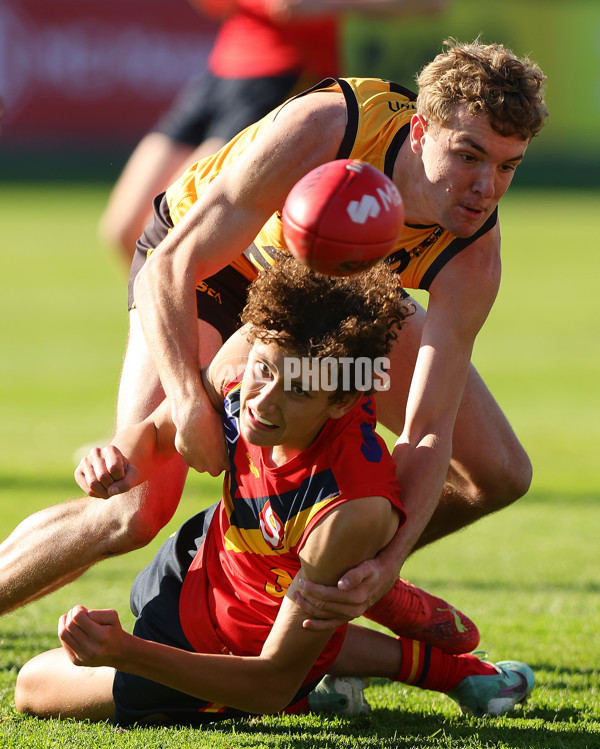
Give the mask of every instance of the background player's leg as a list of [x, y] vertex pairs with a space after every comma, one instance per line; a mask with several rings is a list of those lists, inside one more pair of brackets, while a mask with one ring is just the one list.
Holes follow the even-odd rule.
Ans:
[[501, 509], [523, 496], [529, 489], [532, 476], [532, 467], [528, 456], [509, 423], [475, 368], [471, 366], [465, 391], [458, 414], [453, 435], [453, 453], [446, 483], [439, 505], [416, 546], [422, 546], [465, 526], [486, 515]]
[[127, 162], [110, 195], [107, 205], [100, 221], [99, 230], [101, 239], [116, 250], [128, 269], [131, 262], [137, 242], [151, 216], [152, 202], [155, 196], [162, 192], [191, 165], [202, 158], [215, 152], [224, 145], [225, 140], [218, 137], [209, 138], [197, 147], [179, 142], [162, 133], [152, 132], [142, 138]]
[[100, 223], [99, 229], [101, 238], [116, 250], [128, 269], [138, 240], [150, 216], [153, 198], [165, 189], [172, 180], [173, 174], [183, 169], [183, 165], [190, 163], [194, 147], [176, 142], [162, 133], [150, 133], [141, 140], [129, 158], [111, 193]]

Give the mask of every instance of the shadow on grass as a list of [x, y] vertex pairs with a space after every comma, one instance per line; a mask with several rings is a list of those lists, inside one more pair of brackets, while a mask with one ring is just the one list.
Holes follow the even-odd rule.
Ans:
[[[548, 714], [540, 710], [527, 711], [524, 717], [517, 713], [511, 718], [488, 718], [479, 720], [463, 716], [448, 717], [438, 713], [428, 715], [378, 708], [369, 715], [361, 718], [302, 716], [252, 718], [207, 725], [201, 728], [188, 729], [184, 726], [167, 726], [168, 733], [182, 731], [180, 736], [183, 747], [190, 745], [187, 740], [197, 731], [199, 744], [205, 747], [207, 738], [215, 746], [231, 746], [228, 741], [234, 735], [237, 746], [284, 747], [288, 749], [307, 749], [315, 747], [355, 748], [408, 749], [467, 749], [502, 746], [517, 749], [592, 749], [600, 744], [594, 742], [594, 734], [600, 739], [600, 729], [596, 732], [574, 724], [578, 719], [577, 711], [564, 710], [557, 714]], [[165, 730], [165, 726], [137, 726], [124, 729], [116, 728], [107, 723], [105, 728], [122, 736], [115, 745], [130, 745], [126, 735], [144, 734], [148, 735], [148, 745], [154, 746], [152, 734]], [[12, 713], [9, 720], [15, 728], [43, 728], [45, 722]], [[64, 721], [65, 731], [78, 722]], [[81, 730], [85, 732], [86, 723], [79, 723]]]
[[[262, 733], [286, 737], [285, 747], [304, 749], [308, 746], [321, 746], [325, 737], [332, 742], [326, 746], [397, 747], [401, 749], [421, 749], [449, 747], [456, 749], [479, 746], [483, 747], [508, 746], [518, 749], [588, 749], [599, 744], [590, 744], [590, 731], [572, 724], [580, 720], [577, 711], [564, 710], [564, 715], [546, 714], [542, 711], [528, 711], [526, 717], [477, 719], [460, 716], [449, 718], [440, 715], [424, 716], [417, 714], [378, 708], [367, 717], [327, 719], [316, 725], [301, 725], [296, 733], [294, 726], [269, 721], [257, 720], [244, 723], [243, 730], [249, 733]], [[564, 721], [568, 726], [559, 725]]]

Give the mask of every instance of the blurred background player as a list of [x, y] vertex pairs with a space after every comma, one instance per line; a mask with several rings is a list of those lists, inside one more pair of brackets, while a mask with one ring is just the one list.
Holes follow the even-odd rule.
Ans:
[[447, 0], [280, 0], [189, 0], [199, 11], [214, 18], [223, 18], [208, 60], [207, 69], [192, 77], [176, 97], [173, 104], [148, 134], [144, 136], [130, 157], [111, 194], [100, 222], [100, 233], [103, 240], [115, 249], [128, 268], [135, 250], [135, 245], [149, 218], [152, 199], [170, 184], [187, 166], [216, 151], [244, 128], [258, 120], [291, 95], [307, 88], [325, 78], [341, 74], [342, 59], [340, 26], [343, 13], [354, 11], [365, 13], [393, 13], [396, 17], [437, 12], [447, 4]]

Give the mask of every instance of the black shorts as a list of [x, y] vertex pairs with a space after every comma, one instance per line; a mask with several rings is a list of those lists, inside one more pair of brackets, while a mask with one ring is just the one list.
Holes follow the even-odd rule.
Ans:
[[[191, 652], [195, 651], [183, 632], [179, 616], [179, 601], [184, 578], [195, 555], [202, 544], [218, 504], [214, 505], [190, 519], [161, 546], [152, 562], [137, 576], [133, 584], [130, 598], [131, 610], [137, 618], [133, 632], [136, 636]], [[170, 724], [195, 726], [232, 718], [249, 717], [249, 713], [232, 708], [226, 708], [220, 712], [201, 712], [207, 702], [141, 677], [117, 670], [113, 685], [113, 695], [115, 706], [114, 721], [116, 725], [126, 726], [149, 721]], [[315, 687], [314, 683], [301, 688], [290, 704], [300, 701]]]
[[235, 79], [219, 78], [206, 71], [193, 77], [177, 96], [171, 107], [159, 120], [152, 131], [166, 134], [174, 141], [196, 147], [209, 137], [218, 137], [228, 141], [244, 129], [263, 117], [292, 94], [300, 77], [298, 72], [292, 71], [285, 75], [259, 78]]
[[[249, 281], [229, 265], [206, 279], [196, 288], [197, 318], [211, 324], [220, 334], [224, 342], [240, 327], [240, 315], [246, 303]], [[133, 287], [136, 276], [146, 261], [149, 252], [159, 244], [173, 227], [164, 193], [155, 197], [153, 216], [137, 243], [129, 278], [129, 311], [134, 307]]]
[[[161, 546], [154, 559], [137, 577], [132, 587], [130, 602], [132, 611], [137, 617], [133, 634], [144, 639], [162, 643], [188, 651], [194, 651], [182, 630], [179, 615], [179, 600], [184, 577], [197, 551], [201, 545], [215, 510], [216, 505], [190, 519], [171, 537]], [[186, 725], [199, 725], [221, 719], [246, 715], [240, 711], [228, 709], [226, 713], [208, 713], [198, 712], [208, 703], [160, 684], [132, 674], [117, 671], [113, 685], [113, 696], [115, 704], [114, 723], [123, 726], [146, 722], [150, 718], [163, 722]]]

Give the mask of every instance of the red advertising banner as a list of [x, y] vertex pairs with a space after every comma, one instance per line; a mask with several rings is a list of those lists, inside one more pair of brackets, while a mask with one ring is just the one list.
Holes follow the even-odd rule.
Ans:
[[191, 75], [204, 69], [217, 26], [196, 12], [185, 0], [0, 0], [0, 96], [5, 99], [6, 112], [2, 127], [2, 145], [57, 142], [85, 145], [135, 140], [148, 129]]

